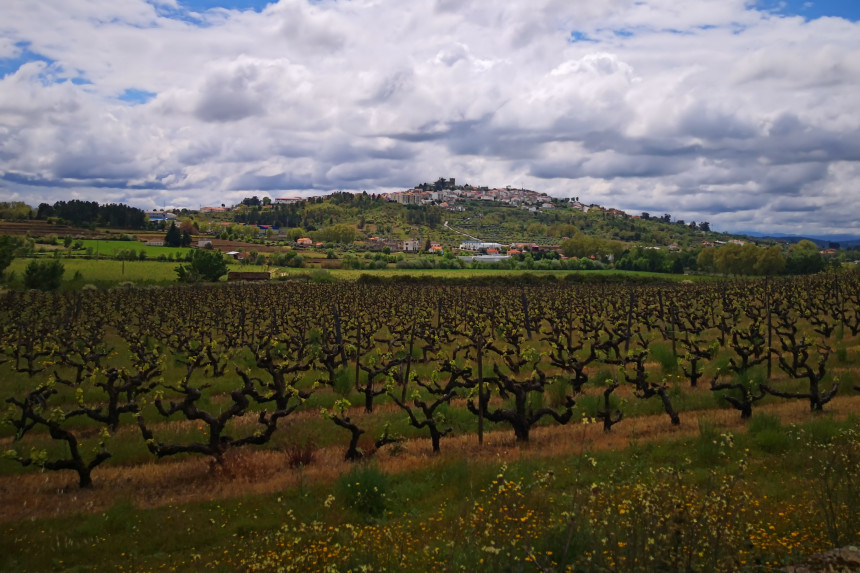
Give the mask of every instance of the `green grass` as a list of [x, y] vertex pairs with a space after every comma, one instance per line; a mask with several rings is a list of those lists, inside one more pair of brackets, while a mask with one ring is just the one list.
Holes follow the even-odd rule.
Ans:
[[107, 256], [112, 257], [118, 252], [132, 249], [138, 252], [145, 251], [147, 258], [156, 258], [161, 255], [177, 257], [184, 257], [193, 249], [187, 248], [177, 248], [160, 246], [149, 246], [140, 241], [126, 241], [86, 239], [81, 241], [84, 249], [83, 251], [76, 251], [76, 253], [86, 252], [87, 249], [92, 249], [93, 256], [97, 253], [101, 256]]
[[[162, 284], [176, 281], [175, 263], [152, 261], [128, 261], [69, 259], [62, 259], [61, 261], [65, 269], [63, 280], [65, 288], [79, 288], [86, 284], [94, 284], [98, 286], [112, 286], [124, 282], [131, 282], [141, 284]], [[24, 272], [31, 259], [15, 259], [7, 270], [6, 276], [13, 272], [17, 282], [13, 282], [13, 286], [20, 283]]]
[[[331, 274], [336, 280], [355, 281], [364, 275], [385, 279], [395, 277], [407, 277], [442, 279], [480, 278], [505, 277], [520, 277], [526, 275], [538, 277], [555, 276], [559, 281], [570, 275], [617, 277], [628, 277], [634, 280], [643, 278], [673, 281], [694, 280], [692, 281], [716, 280], [712, 277], [614, 270], [592, 271], [557, 271], [523, 270], [469, 269], [407, 269], [351, 270], [331, 269]], [[286, 278], [306, 276], [310, 273], [309, 269], [295, 268], [285, 268], [280, 271]]]
[[[525, 459], [507, 462], [452, 459], [403, 473], [386, 474], [372, 466], [359, 465], [332, 482], [300, 480], [298, 485], [284, 491], [196, 503], [172, 503], [144, 510], [123, 498], [106, 511], [22, 521], [0, 525], [0, 570], [14, 571], [154, 570], [166, 564], [175, 571], [217, 570], [237, 572], [275, 552], [283, 565], [325, 546], [339, 570], [373, 564], [376, 570], [395, 569], [400, 558], [425, 564], [413, 570], [427, 570], [440, 560], [472, 570], [492, 570], [510, 562], [486, 549], [491, 541], [521, 561], [529, 546], [539, 555], [561, 555], [571, 524], [578, 528], [579, 552], [590, 549], [603, 535], [625, 541], [624, 535], [655, 534], [641, 523], [627, 521], [620, 509], [633, 503], [631, 496], [647, 495], [658, 512], [677, 510], [675, 495], [706, 495], [719, 487], [723, 476], [743, 476], [732, 491], [749, 497], [742, 504], [746, 517], [767, 535], [752, 534], [753, 543], [727, 549], [752, 553], [765, 570], [796, 560], [800, 555], [827, 548], [829, 542], [821, 530], [821, 509], [811, 492], [822, 483], [814, 472], [780, 473], [779, 468], [800, 467], [823, 455], [820, 446], [806, 445], [799, 430], [823, 439], [856, 426], [856, 419], [843, 422], [824, 420], [800, 427], [787, 437], [794, 447], [780, 452], [766, 452], [754, 447], [754, 434], [739, 434], [730, 439], [704, 425], [698, 438], [668, 441], [627, 450], [592, 452], [575, 458]], [[569, 521], [562, 512], [596, 512], [605, 497], [609, 502], [604, 529], [588, 530], [587, 521]], [[671, 468], [671, 473], [650, 475], [646, 468]], [[846, 531], [846, 541], [857, 543], [856, 534]], [[696, 464], [686, 459], [692, 451], [697, 453]], [[666, 496], [651, 495], [667, 486]], [[840, 490], [844, 498], [857, 488]], [[742, 459], [747, 469], [738, 470]], [[247, 487], [240, 480], [234, 487]], [[857, 472], [856, 465], [844, 469]]]
[[[90, 259], [60, 259], [65, 269], [62, 289], [78, 289], [88, 284], [104, 288], [113, 287], [126, 282], [142, 285], [164, 285], [177, 282], [176, 267], [185, 262], [165, 262], [152, 260], [140, 261], [95, 260]], [[6, 272], [4, 277], [14, 276], [11, 286], [21, 288], [23, 274], [31, 259], [20, 258], [12, 261]], [[267, 270], [264, 266], [231, 264], [227, 266], [229, 271], [258, 271]], [[226, 281], [226, 276], [220, 280]]]
[[[164, 247], [147, 247], [138, 242], [130, 241], [99, 241], [101, 256], [112, 256], [120, 250], [143, 249], [147, 252], [147, 260], [123, 261], [99, 259], [61, 258], [65, 270], [62, 289], [78, 289], [88, 284], [104, 288], [113, 287], [126, 282], [143, 285], [164, 285], [177, 282], [176, 267], [185, 261], [159, 261], [154, 259], [162, 254], [184, 255], [189, 249], [175, 249]], [[364, 276], [384, 280], [401, 277], [411, 277], [415, 279], [514, 279], [522, 277], [544, 278], [551, 275], [560, 281], [572, 276], [581, 276], [586, 280], [594, 280], [598, 277], [605, 277], [609, 280], [655, 280], [673, 282], [688, 280], [714, 280], [713, 277], [693, 277], [681, 275], [612, 270], [596, 271], [561, 271], [470, 269], [392, 269], [374, 270], [326, 270], [325, 280], [355, 281]], [[32, 259], [21, 258], [13, 260], [3, 276], [13, 288], [21, 288], [24, 269]], [[287, 279], [319, 280], [314, 274], [315, 268], [280, 268], [275, 270], [277, 275]], [[229, 271], [261, 271], [274, 269], [266, 266], [230, 264]], [[96, 240], [86, 240], [84, 244], [96, 244]]]

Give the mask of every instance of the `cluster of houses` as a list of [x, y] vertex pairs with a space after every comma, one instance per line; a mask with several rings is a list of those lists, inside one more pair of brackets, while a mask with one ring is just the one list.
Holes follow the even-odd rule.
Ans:
[[163, 222], [177, 221], [178, 219], [177, 215], [171, 212], [161, 211], [147, 211], [146, 214], [150, 222], [158, 223]]
[[469, 200], [490, 201], [503, 203], [532, 210], [553, 208], [552, 200], [549, 195], [529, 190], [508, 187], [491, 189], [487, 187], [475, 187], [470, 185], [460, 186], [452, 186], [448, 188], [438, 189], [431, 189], [415, 188], [400, 192], [396, 192], [383, 195], [387, 200], [406, 205], [423, 205], [436, 204], [442, 207], [454, 210], [461, 209], [455, 203]]

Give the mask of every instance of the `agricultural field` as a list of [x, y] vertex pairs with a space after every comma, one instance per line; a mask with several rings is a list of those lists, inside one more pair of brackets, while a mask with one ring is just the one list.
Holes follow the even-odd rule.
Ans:
[[[63, 277], [63, 289], [68, 290], [80, 289], [82, 286], [89, 285], [106, 288], [128, 283], [142, 286], [175, 284], [177, 280], [176, 268], [184, 261], [167, 261], [141, 260], [129, 261], [78, 259], [61, 259], [65, 271]], [[31, 259], [19, 258], [13, 260], [6, 272], [7, 282], [16, 287]], [[257, 271], [266, 270], [266, 266], [231, 264], [227, 266], [229, 271]]]
[[[302, 253], [308, 267], [296, 268], [232, 263], [228, 265], [228, 271], [271, 271], [275, 279], [323, 282], [369, 280], [384, 282], [398, 279], [418, 281], [425, 280], [435, 281], [486, 282], [500, 281], [509, 282], [528, 282], [547, 280], [547, 277], [574, 282], [678, 282], [683, 281], [708, 282], [720, 279], [707, 275], [695, 276], [613, 270], [591, 271], [544, 271], [540, 270], [524, 271], [485, 269], [393, 269], [356, 270], [316, 268], [327, 261], [324, 254]], [[176, 267], [185, 261], [134, 260], [128, 261], [101, 259], [61, 258], [64, 270], [62, 290], [75, 290], [87, 285], [108, 288], [131, 284], [142, 286], [165, 286], [177, 283]], [[5, 273], [5, 281], [11, 288], [22, 288], [21, 279], [27, 266], [34, 259], [21, 257], [13, 260]], [[162, 247], [147, 247], [154, 250]]]
[[485, 286], [437, 283], [289, 282], [161, 288], [4, 293], [0, 307], [0, 393], [4, 408], [0, 439], [0, 569], [5, 571], [84, 570], [389, 571], [771, 571], [821, 551], [860, 543], [860, 276], [841, 272], [798, 279], [651, 284], [551, 282]]
[[[86, 239], [80, 241], [85, 252], [98, 253], [100, 256], [112, 258], [122, 251], [134, 250], [139, 254], [142, 250], [148, 259], [156, 259], [160, 256], [178, 258], [183, 258], [193, 249], [187, 248], [179, 248], [160, 246], [154, 246], [146, 245], [141, 241], [96, 240], [92, 239]], [[163, 235], [154, 240], [163, 240]]]
[[[468, 282], [491, 282], [496, 281], [525, 283], [550, 280], [577, 282], [630, 282], [651, 283], [692, 282], [710, 282], [721, 279], [708, 275], [688, 275], [616, 270], [572, 271], [542, 270], [504, 270], [483, 268], [471, 269], [388, 269], [359, 270], [333, 269], [329, 271], [333, 280], [353, 281], [361, 279], [382, 282], [399, 279], [455, 281]], [[281, 268], [277, 273], [284, 278], [305, 278], [309, 276], [309, 269], [295, 268]]]

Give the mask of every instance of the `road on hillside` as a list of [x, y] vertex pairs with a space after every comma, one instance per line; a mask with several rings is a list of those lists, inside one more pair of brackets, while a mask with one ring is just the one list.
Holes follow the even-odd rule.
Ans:
[[458, 231], [452, 227], [450, 227], [447, 220], [444, 222], [444, 226], [452, 231], [457, 234], [459, 234], [475, 241], [481, 242], [481, 239], [472, 236], [462, 232]]

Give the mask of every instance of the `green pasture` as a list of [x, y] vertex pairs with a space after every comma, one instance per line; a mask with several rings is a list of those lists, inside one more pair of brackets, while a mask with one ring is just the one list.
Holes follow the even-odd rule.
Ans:
[[[286, 279], [355, 281], [364, 276], [378, 278], [383, 280], [401, 277], [425, 278], [433, 280], [446, 279], [508, 279], [520, 277], [542, 278], [552, 276], [561, 281], [572, 275], [579, 275], [585, 280], [594, 280], [598, 277], [604, 277], [608, 280], [657, 280], [670, 282], [688, 280], [697, 281], [717, 279], [710, 276], [695, 276], [613, 270], [591, 271], [563, 271], [468, 269], [401, 269], [355, 270], [299, 268], [279, 268], [256, 265], [229, 264], [229, 271], [257, 271], [274, 270], [273, 277]], [[166, 251], [178, 254], [185, 250], [162, 247], [140, 247], [135, 243], [124, 241], [99, 241], [103, 247], [147, 248], [147, 260], [123, 261], [100, 259], [61, 258], [65, 269], [63, 289], [77, 289], [89, 284], [104, 288], [115, 286], [125, 282], [143, 285], [164, 285], [177, 282], [175, 268], [185, 261], [159, 261], [154, 258]], [[5, 278], [13, 288], [21, 286], [21, 278], [27, 265], [33, 259], [19, 258], [12, 261], [5, 274]], [[100, 254], [113, 256], [113, 251], [102, 250]]]
[[[520, 277], [525, 276], [542, 277], [553, 276], [560, 280], [571, 275], [580, 275], [584, 277], [604, 276], [610, 279], [627, 278], [632, 280], [655, 279], [668, 282], [685, 280], [700, 281], [717, 280], [717, 277], [707, 276], [672, 274], [615, 270], [573, 271], [565, 271], [474, 269], [398, 269], [352, 270], [333, 269], [324, 271], [337, 280], [354, 281], [363, 276], [387, 279], [398, 277], [408, 277], [438, 279], [449, 279], [507, 277]], [[278, 271], [284, 278], [309, 277], [313, 271], [306, 268], [285, 268]]]
[[[64, 267], [63, 289], [77, 289], [89, 284], [104, 288], [116, 286], [125, 282], [143, 285], [166, 285], [177, 281], [176, 267], [186, 262], [149, 260], [141, 261], [128, 261], [81, 259], [60, 259]], [[4, 274], [13, 287], [21, 287], [23, 274], [31, 259], [21, 258], [12, 261]], [[267, 270], [264, 266], [231, 264], [227, 266], [230, 271], [258, 271]], [[226, 281], [226, 275], [222, 280]]]
[[[89, 240], [82, 240], [84, 250], [91, 249], [94, 256], [97, 252], [100, 256], [112, 256], [121, 251], [134, 250], [138, 252], [145, 251], [147, 258], [156, 258], [162, 255], [169, 256], [173, 254], [174, 258], [179, 257], [184, 258], [191, 249], [189, 248], [179, 248], [159, 246], [149, 246], [140, 241], [95, 240], [87, 239]], [[82, 251], [75, 251], [76, 254]]]

